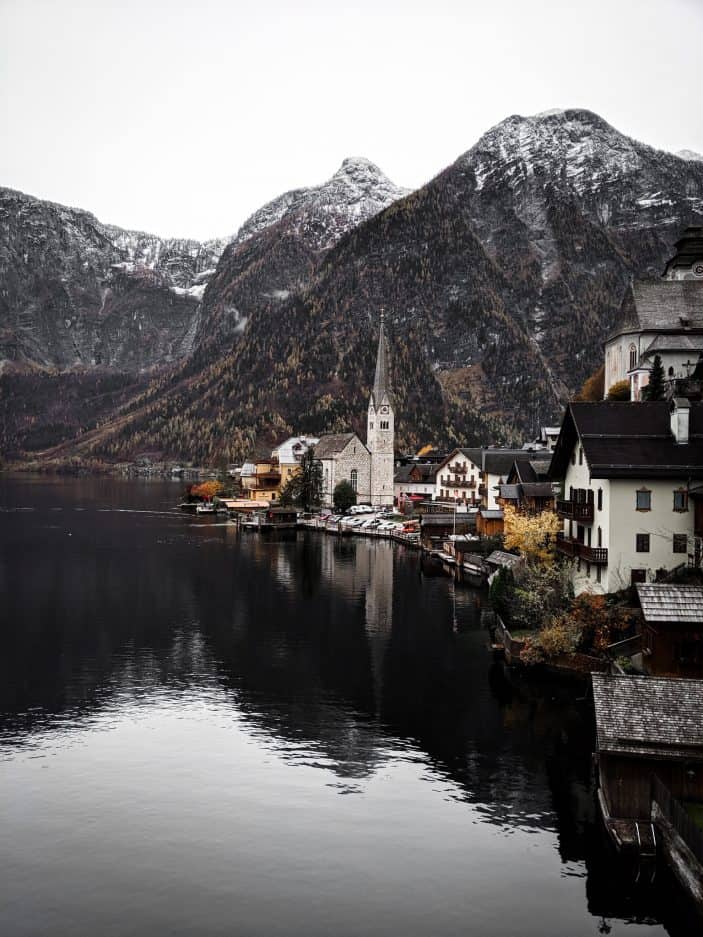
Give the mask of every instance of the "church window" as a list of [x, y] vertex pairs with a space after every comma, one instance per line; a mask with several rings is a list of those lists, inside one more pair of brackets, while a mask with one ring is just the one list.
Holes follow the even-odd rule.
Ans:
[[583, 451], [582, 447], [579, 447], [579, 465], [583, 465]]
[[602, 489], [598, 489], [597, 496], [597, 507], [600, 512], [603, 508], [603, 493]]
[[356, 469], [351, 470], [351, 485], [355, 493], [358, 489], [358, 473]]
[[668, 370], [668, 375], [671, 377], [675, 376], [674, 375], [674, 370], [673, 366], [670, 366]]
[[370, 429], [373, 429], [374, 427], [374, 423], [372, 420], [370, 423]]
[[637, 352], [636, 345], [632, 344], [629, 350], [629, 364], [630, 370], [635, 369], [637, 362]]

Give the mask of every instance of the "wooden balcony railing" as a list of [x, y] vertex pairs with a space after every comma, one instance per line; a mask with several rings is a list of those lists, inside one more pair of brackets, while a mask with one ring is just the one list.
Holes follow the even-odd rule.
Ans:
[[557, 500], [556, 505], [557, 514], [563, 518], [591, 523], [593, 522], [594, 514], [594, 507], [593, 503], [570, 501], [572, 500]]
[[557, 550], [563, 554], [572, 557], [580, 558], [595, 565], [607, 565], [608, 561], [608, 552], [607, 548], [599, 547], [592, 547], [577, 540], [568, 537], [562, 533], [558, 533], [556, 542]]

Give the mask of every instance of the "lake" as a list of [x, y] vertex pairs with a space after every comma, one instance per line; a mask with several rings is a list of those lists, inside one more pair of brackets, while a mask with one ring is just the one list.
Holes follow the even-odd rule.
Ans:
[[280, 540], [174, 510], [182, 488], [169, 482], [0, 477], [0, 935], [202, 935], [380, 937], [544, 937], [692, 935], [696, 931], [680, 894], [664, 874], [651, 886], [635, 885], [616, 867], [595, 818], [592, 782], [593, 716], [583, 690], [511, 677], [491, 656], [480, 621], [481, 595], [446, 578], [424, 576], [418, 554], [387, 542], [304, 532]]

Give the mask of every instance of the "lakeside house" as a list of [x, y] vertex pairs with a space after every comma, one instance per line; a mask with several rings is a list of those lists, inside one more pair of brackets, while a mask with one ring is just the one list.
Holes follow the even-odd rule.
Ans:
[[641, 583], [636, 586], [642, 612], [642, 667], [648, 674], [699, 678], [703, 678], [703, 587], [689, 584], [655, 583]]
[[508, 475], [506, 483], [498, 485], [497, 501], [501, 509], [508, 505], [523, 513], [538, 513], [545, 510], [553, 510], [555, 503], [554, 485], [549, 479], [549, 470], [552, 459], [535, 459], [532, 455], [524, 454], [515, 458]]
[[427, 500], [432, 500], [436, 489], [436, 478], [438, 470], [438, 464], [431, 462], [418, 461], [396, 466], [394, 478], [394, 498], [401, 511], [407, 501], [416, 502]]
[[557, 500], [557, 512], [565, 523], [556, 545], [562, 554], [574, 559], [573, 582], [576, 593], [587, 591], [606, 593], [618, 591], [635, 583], [653, 580], [658, 572], [699, 560], [695, 537], [703, 537], [703, 501], [692, 496], [691, 483], [703, 480], [703, 403], [680, 399], [669, 401], [571, 403], [567, 409], [550, 468], [551, 481], [563, 481], [564, 497]]

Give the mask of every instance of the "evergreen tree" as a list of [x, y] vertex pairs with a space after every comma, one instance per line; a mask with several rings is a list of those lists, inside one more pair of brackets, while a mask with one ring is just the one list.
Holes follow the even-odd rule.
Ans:
[[357, 498], [356, 492], [348, 480], [342, 479], [335, 487], [333, 494], [333, 501], [335, 510], [339, 513], [346, 513], [352, 505], [356, 504]]
[[322, 467], [320, 461], [315, 458], [313, 448], [309, 448], [303, 455], [298, 472], [290, 478], [282, 490], [279, 503], [284, 506], [296, 505], [306, 510], [320, 505], [322, 497]]
[[643, 399], [650, 401], [654, 401], [663, 400], [665, 396], [665, 377], [661, 357], [657, 354], [654, 359], [652, 367], [650, 371], [649, 383], [644, 388], [642, 394]]

